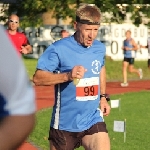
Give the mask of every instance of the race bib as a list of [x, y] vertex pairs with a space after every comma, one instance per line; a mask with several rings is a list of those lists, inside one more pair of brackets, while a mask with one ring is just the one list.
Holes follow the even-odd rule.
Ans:
[[99, 77], [93, 77], [91, 78], [86, 78], [80, 79], [79, 83], [76, 85], [76, 100], [81, 101], [83, 101], [94, 100], [98, 98], [98, 91], [99, 81]]

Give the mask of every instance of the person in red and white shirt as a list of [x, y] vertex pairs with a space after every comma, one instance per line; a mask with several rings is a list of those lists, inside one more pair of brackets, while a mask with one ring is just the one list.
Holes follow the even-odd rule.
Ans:
[[12, 42], [16, 48], [17, 52], [20, 54], [27, 54], [32, 53], [32, 47], [29, 42], [25, 34], [22, 33], [17, 31], [19, 26], [19, 17], [17, 15], [13, 14], [10, 17], [9, 15], [8, 24], [8, 29], [7, 31], [10, 38]]

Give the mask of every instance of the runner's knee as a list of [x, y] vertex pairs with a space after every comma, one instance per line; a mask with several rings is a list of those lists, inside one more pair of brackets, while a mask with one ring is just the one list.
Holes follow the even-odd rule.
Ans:
[[98, 132], [100, 133], [96, 133], [92, 135], [86, 135], [83, 139], [82, 143], [84, 148], [86, 149], [84, 150], [110, 150], [110, 142], [109, 138], [108, 133], [104, 132]]

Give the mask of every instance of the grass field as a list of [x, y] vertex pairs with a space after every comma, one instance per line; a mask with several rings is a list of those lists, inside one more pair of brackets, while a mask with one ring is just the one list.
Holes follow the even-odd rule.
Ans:
[[[121, 98], [121, 110], [120, 112], [118, 108], [111, 109], [111, 114], [107, 117], [105, 117], [105, 121], [108, 129], [111, 142], [111, 150], [149, 150], [150, 146], [150, 141], [149, 143], [150, 135], [150, 130], [149, 126], [150, 122], [150, 107], [149, 103], [150, 97], [150, 92], [148, 91], [143, 91], [141, 92], [128, 93], [119, 95], [113, 95], [111, 96], [111, 100]], [[49, 145], [47, 140], [49, 128], [49, 122], [52, 110], [52, 108], [48, 108], [50, 109], [45, 109], [38, 112], [37, 113], [37, 124], [34, 131], [33, 132], [29, 137], [29, 141], [31, 141], [36, 145], [37, 145], [44, 150], [48, 150]], [[123, 121], [126, 119], [126, 141], [124, 144], [124, 137], [123, 133], [115, 132], [113, 130], [113, 126], [114, 120]], [[76, 150], [84, 150], [81, 146], [80, 148]]]
[[[122, 81], [122, 61], [114, 61], [110, 59], [106, 59], [106, 66], [107, 76], [106, 74], [107, 81]], [[28, 72], [30, 78], [32, 78], [33, 75], [36, 69], [37, 61], [37, 59], [24, 59], [24, 62]], [[147, 67], [147, 61], [135, 61], [135, 67], [138, 68], [142, 68], [143, 70], [143, 75], [144, 73], [143, 79], [150, 79], [150, 71]], [[128, 80], [136, 80], [140, 78], [135, 74], [128, 73]]]
[[24, 59], [24, 63], [28, 74], [30, 78], [31, 80], [33, 76], [33, 75], [35, 72], [37, 63], [37, 59], [30, 59], [24, 58], [23, 61]]

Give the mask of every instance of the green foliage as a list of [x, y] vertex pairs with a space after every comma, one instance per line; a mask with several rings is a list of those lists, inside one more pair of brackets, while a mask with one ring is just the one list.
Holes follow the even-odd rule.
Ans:
[[[150, 130], [149, 126], [150, 118], [150, 107], [149, 103], [150, 97], [150, 92], [148, 91], [143, 91], [141, 92], [127, 93], [125, 94], [111, 95], [111, 100], [121, 98], [121, 109], [120, 112], [118, 108], [112, 109], [111, 108], [111, 112], [109, 116], [104, 118], [108, 129], [111, 142], [111, 150], [148, 150], [150, 146], [149, 140], [150, 138], [150, 133], [149, 135]], [[49, 148], [49, 143], [47, 139], [49, 130], [50, 118], [52, 111], [51, 107], [50, 109], [45, 109], [38, 112], [37, 111], [36, 117], [37, 115], [37, 121], [36, 126], [32, 134], [30, 135], [29, 140], [31, 142], [38, 146], [43, 150], [48, 150]], [[124, 137], [123, 133], [115, 132], [113, 130], [113, 124], [114, 120], [120, 121], [124, 121], [126, 118], [126, 141], [124, 144]], [[77, 149], [75, 150], [85, 150], [81, 147]]]
[[[105, 16], [105, 21], [111, 23], [109, 22], [113, 22], [122, 23], [126, 17], [126, 13], [129, 12], [132, 14], [131, 19], [132, 19], [134, 24], [138, 26], [142, 21], [142, 18], [144, 14], [144, 16], [148, 18], [150, 17], [150, 6], [145, 4], [149, 4], [149, 0], [135, 0], [131, 1], [125, 0], [118, 1], [120, 0], [87, 0], [64, 0], [66, 1], [58, 0], [17, 0], [17, 4], [10, 4], [10, 6], [7, 10], [7, 5], [4, 5], [2, 11], [1, 9], [1, 13], [5, 12], [3, 16], [0, 16], [0, 20], [2, 20], [6, 21], [7, 18], [11, 13], [16, 12], [17, 14], [21, 19], [21, 27], [24, 28], [29, 26], [34, 27], [38, 27], [42, 25], [42, 14], [45, 12], [54, 12], [54, 17], [58, 19], [60, 18], [65, 19], [68, 17], [72, 18], [74, 21], [75, 15], [75, 11], [77, 7], [78, 7], [80, 3], [90, 3], [95, 4], [100, 8], [102, 12], [109, 12], [112, 16], [109, 18]], [[145, 24], [149, 26], [149, 22], [145, 23]], [[142, 16], [141, 11], [143, 14]]]

